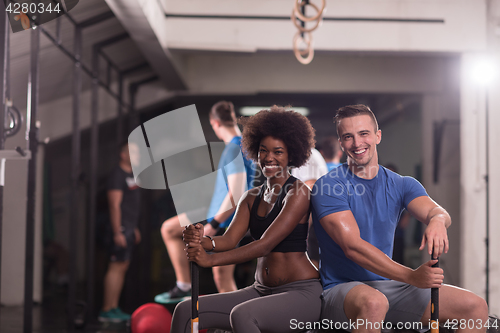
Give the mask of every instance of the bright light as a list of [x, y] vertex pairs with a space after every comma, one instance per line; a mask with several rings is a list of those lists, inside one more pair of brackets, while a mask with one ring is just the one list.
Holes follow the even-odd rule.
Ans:
[[[245, 106], [247, 107], [242, 107], [239, 109], [239, 113], [244, 116], [250, 116], [254, 115], [260, 111], [266, 109], [270, 109], [270, 107], [261, 106]], [[304, 107], [291, 107], [291, 110], [293, 110], [305, 116], [308, 116], [310, 112], [308, 108]]]
[[485, 58], [478, 59], [476, 63], [471, 67], [471, 77], [474, 83], [485, 86], [489, 85], [492, 82], [497, 78], [499, 69], [498, 63], [492, 58], [488, 58], [484, 57]]

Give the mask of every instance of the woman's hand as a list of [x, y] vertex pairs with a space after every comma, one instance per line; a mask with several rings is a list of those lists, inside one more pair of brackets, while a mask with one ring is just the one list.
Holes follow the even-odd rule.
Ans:
[[205, 250], [202, 247], [200, 243], [196, 242], [192, 242], [188, 244], [185, 250], [189, 261], [196, 262], [199, 266], [204, 267], [212, 267], [213, 265], [212, 255], [207, 254]]
[[183, 232], [183, 240], [186, 245], [190, 243], [196, 243], [200, 244], [204, 234], [204, 229], [202, 223], [198, 223], [193, 225], [193, 224], [186, 226]]

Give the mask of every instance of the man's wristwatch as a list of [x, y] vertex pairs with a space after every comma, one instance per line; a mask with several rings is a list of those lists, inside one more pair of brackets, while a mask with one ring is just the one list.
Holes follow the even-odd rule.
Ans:
[[210, 224], [214, 229], [218, 229], [220, 224], [220, 222], [218, 222], [214, 217], [210, 223]]

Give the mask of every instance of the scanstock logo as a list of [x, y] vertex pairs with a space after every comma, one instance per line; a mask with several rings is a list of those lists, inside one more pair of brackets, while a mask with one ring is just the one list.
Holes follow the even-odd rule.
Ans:
[[[216, 194], [226, 196], [229, 190], [233, 193], [241, 193], [241, 189], [230, 189], [227, 181], [226, 170], [236, 170], [243, 173], [245, 169], [241, 148], [233, 143], [213, 142], [207, 143], [195, 105], [191, 105], [165, 113], [146, 122], [132, 131], [128, 139], [129, 149], [134, 177], [137, 183], [141, 188], [158, 190], [169, 189], [178, 215], [185, 213], [187, 218], [180, 216], [180, 222], [182, 226], [202, 221], [213, 216], [208, 216], [209, 207], [213, 196], [217, 177], [223, 177], [226, 183], [225, 192]], [[222, 154], [232, 154], [223, 158], [229, 164], [223, 165], [218, 164]], [[235, 207], [232, 201], [223, 209], [228, 210]]]
[[26, 30], [48, 22], [68, 13], [70, 11], [79, 3], [79, 0], [3, 0], [5, 7], [5, 11], [8, 15], [12, 30], [14, 33]]

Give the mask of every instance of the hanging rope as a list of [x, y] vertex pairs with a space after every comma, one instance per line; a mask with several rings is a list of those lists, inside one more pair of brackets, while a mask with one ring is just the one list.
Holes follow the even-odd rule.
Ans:
[[[299, 62], [305, 65], [310, 63], [313, 59], [314, 55], [312, 32], [317, 29], [322, 21], [326, 4], [326, 0], [321, 0], [321, 8], [307, 0], [294, 0], [294, 6], [291, 17], [292, 22], [298, 30], [293, 39], [293, 50], [296, 57]], [[312, 7], [316, 13], [314, 16], [306, 16], [304, 15], [306, 5]], [[307, 23], [314, 23], [309, 28], [305, 27]]]

